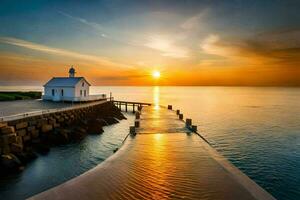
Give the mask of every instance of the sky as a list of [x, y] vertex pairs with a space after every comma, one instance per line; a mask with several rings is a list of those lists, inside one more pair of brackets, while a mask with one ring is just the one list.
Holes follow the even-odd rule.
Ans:
[[[24, 1], [14, 0], [0, 0], [0, 85], [42, 85], [52, 77], [68, 76], [68, 70], [72, 64], [75, 68], [78, 76], [83, 76], [93, 85], [132, 85], [136, 86], [151, 85], [203, 85], [214, 86], [218, 85], [227, 86], [300, 86], [300, 1], [294, 0], [233, 0], [229, 1], [207, 0], [197, 0], [193, 1], [185, 0], [163, 0], [159, 1], [153, 0], [98, 0], [72, 0], [28, 0]], [[162, 74], [158, 80], [152, 77], [153, 71], [158, 71]]]

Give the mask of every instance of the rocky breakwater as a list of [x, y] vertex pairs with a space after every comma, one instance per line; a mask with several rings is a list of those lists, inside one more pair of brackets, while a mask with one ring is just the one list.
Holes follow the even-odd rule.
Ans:
[[39, 116], [24, 118], [20, 120], [5, 122], [0, 122], [0, 176], [9, 172], [15, 172], [22, 170], [29, 161], [35, 158], [40, 154], [47, 154], [52, 146], [65, 144], [72, 142], [77, 142], [83, 139], [88, 134], [101, 134], [103, 131], [103, 126], [114, 124], [119, 122], [119, 120], [126, 119], [117, 107], [116, 108], [112, 102], [106, 102], [106, 103], [80, 108], [75, 108], [71, 110], [45, 114]]

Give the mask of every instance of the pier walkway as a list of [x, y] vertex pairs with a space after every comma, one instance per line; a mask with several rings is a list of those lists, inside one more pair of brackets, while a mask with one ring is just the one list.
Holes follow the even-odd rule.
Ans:
[[134, 199], [227, 199], [241, 199], [245, 200], [250, 199], [274, 199], [270, 194], [265, 191], [221, 156], [200, 137], [186, 128], [184, 121], [179, 120], [175, 112], [161, 107], [150, 106], [142, 108], [142, 113], [140, 117], [140, 126], [136, 130], [137, 135], [128, 137], [121, 149], [101, 164], [85, 173], [65, 183], [30, 198], [35, 200], [46, 199]]

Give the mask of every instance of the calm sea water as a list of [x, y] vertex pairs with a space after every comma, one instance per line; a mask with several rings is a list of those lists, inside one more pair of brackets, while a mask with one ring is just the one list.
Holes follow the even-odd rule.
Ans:
[[[266, 88], [244, 87], [91, 87], [91, 93], [112, 93], [116, 100], [124, 100], [150, 102], [163, 105], [172, 104], [175, 109], [180, 109], [186, 117], [192, 118], [203, 136], [223, 155], [252, 179], [278, 199], [299, 199], [300, 195], [300, 88]], [[129, 120], [108, 128], [102, 136], [94, 136], [88, 137], [81, 143], [55, 148], [48, 156], [40, 157], [28, 166], [21, 175], [9, 178], [9, 183], [5, 180], [1, 180], [0, 187], [0, 196], [11, 197], [24, 197], [65, 181], [93, 167], [108, 157], [128, 132], [128, 126], [133, 122]], [[29, 88], [10, 87], [5, 89], [41, 90], [41, 87]], [[14, 193], [20, 196], [12, 195]]]

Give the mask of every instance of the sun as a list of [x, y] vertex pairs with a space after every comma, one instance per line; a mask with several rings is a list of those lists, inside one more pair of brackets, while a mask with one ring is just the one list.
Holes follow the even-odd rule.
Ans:
[[152, 78], [158, 79], [160, 76], [161, 75], [159, 71], [153, 71], [152, 76], [154, 77]]

